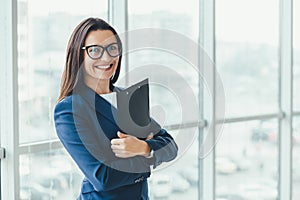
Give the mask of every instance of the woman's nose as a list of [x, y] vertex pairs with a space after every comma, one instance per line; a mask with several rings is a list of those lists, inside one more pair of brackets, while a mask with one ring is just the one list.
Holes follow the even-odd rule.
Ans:
[[111, 56], [106, 52], [108, 51], [104, 51], [103, 56], [102, 54], [101, 60], [106, 61], [110, 61], [112, 59]]

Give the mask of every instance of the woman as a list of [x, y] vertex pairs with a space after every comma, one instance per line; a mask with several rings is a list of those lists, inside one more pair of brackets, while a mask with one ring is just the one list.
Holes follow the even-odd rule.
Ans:
[[120, 89], [113, 85], [117, 80], [120, 72], [122, 53], [122, 43], [117, 33], [111, 26], [101, 19], [95, 18], [88, 18], [80, 23], [75, 29], [72, 34], [68, 44], [66, 62], [62, 78], [60, 94], [58, 100], [54, 113], [55, 125], [58, 136], [64, 146], [85, 176], [83, 181], [80, 195], [78, 199], [91, 199], [96, 200], [107, 199], [148, 199], [148, 190], [147, 179], [150, 175], [150, 165], [154, 168], [163, 162], [169, 161], [175, 158], [177, 154], [177, 146], [173, 139], [166, 131], [162, 129], [154, 135], [150, 135], [144, 140], [133, 136], [129, 133], [122, 133], [116, 122], [114, 115], [115, 109], [110, 102], [103, 98], [104, 94], [109, 94]]

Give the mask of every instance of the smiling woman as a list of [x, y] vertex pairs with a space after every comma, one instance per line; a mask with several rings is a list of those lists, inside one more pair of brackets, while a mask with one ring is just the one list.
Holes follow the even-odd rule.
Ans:
[[[113, 77], [118, 67], [119, 61], [119, 57], [121, 54], [121, 44], [118, 43], [117, 40], [112, 31], [108, 30], [96, 30], [90, 32], [87, 36], [85, 42], [85, 47], [82, 48], [86, 50], [84, 57], [84, 69], [85, 71], [84, 76], [84, 80], [87, 86], [93, 89], [99, 94], [106, 93], [110, 93], [109, 82], [109, 78]], [[106, 87], [106, 90], [101, 90]]]
[[114, 117], [114, 113], [116, 110], [111, 102], [107, 101], [103, 94], [111, 94], [116, 91], [120, 91], [123, 89], [113, 86], [119, 76], [122, 54], [122, 44], [120, 39], [114, 28], [100, 18], [88, 18], [80, 23], [75, 29], [68, 43], [66, 63], [62, 78], [62, 82], [59, 99], [54, 112], [55, 125], [58, 137], [68, 152], [81, 170], [85, 177], [82, 184], [81, 193], [79, 199], [95, 199], [99, 200], [104, 199], [131, 199], [133, 200], [148, 199], [148, 184], [147, 179], [150, 175], [151, 170], [151, 166], [155, 167], [164, 162], [172, 160], [177, 156], [177, 146], [171, 135], [163, 129], [158, 130], [154, 135], [149, 132], [147, 139], [140, 139], [134, 136], [134, 133], [123, 133]]
[[[77, 83], [81, 81], [85, 83], [90, 88], [98, 93], [98, 94], [109, 93], [114, 89], [113, 85], [118, 78], [120, 71], [122, 56], [122, 44], [120, 39], [115, 30], [108, 24], [104, 21], [99, 19], [91, 18], [87, 21], [84, 21], [76, 27], [70, 39], [68, 46], [65, 70], [63, 74], [61, 90], [58, 100], [62, 100], [65, 96], [70, 95]], [[112, 52], [113, 47], [118, 49], [118, 53]], [[81, 74], [77, 73], [81, 72]]]

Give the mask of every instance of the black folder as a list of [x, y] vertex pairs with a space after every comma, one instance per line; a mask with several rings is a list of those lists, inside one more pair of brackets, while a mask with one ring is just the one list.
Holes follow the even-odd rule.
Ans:
[[141, 139], [145, 139], [149, 134], [155, 134], [159, 132], [161, 128], [159, 124], [155, 120], [150, 117], [149, 104], [149, 86], [148, 79], [139, 82], [123, 90], [117, 91], [117, 107], [118, 125], [121, 130], [125, 133], [136, 136]]

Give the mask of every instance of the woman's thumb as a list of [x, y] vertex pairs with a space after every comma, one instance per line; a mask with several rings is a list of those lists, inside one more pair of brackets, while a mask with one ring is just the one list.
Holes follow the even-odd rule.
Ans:
[[127, 137], [127, 135], [119, 131], [117, 133], [119, 138], [123, 138]]

